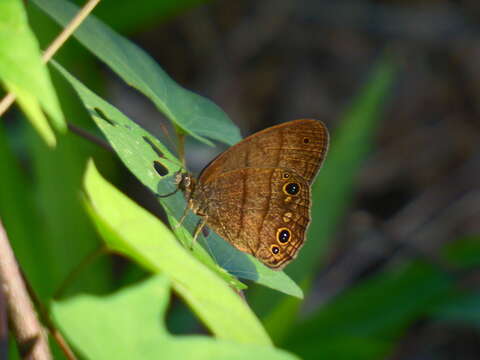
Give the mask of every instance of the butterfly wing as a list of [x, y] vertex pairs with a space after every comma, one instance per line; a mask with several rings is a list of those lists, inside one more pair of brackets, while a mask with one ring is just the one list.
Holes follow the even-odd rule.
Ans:
[[310, 221], [310, 185], [305, 179], [289, 169], [275, 168], [243, 168], [226, 172], [216, 176], [209, 183], [198, 183], [193, 199], [198, 214], [205, 217], [207, 225], [240, 250], [252, 254], [268, 266], [274, 269], [281, 269], [293, 259], [304, 242], [306, 230]]
[[250, 136], [230, 148], [213, 160], [202, 172], [199, 177], [199, 182], [204, 183], [211, 181], [221, 174], [234, 170], [242, 168], [281, 168], [293, 170], [305, 179], [308, 183], [312, 183], [325, 158], [329, 142], [329, 135], [326, 127], [321, 121], [310, 119], [299, 119], [268, 128]]

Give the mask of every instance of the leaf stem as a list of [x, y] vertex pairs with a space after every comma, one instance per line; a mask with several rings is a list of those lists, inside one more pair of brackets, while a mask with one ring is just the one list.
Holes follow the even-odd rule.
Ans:
[[59, 299], [64, 293], [66, 289], [84, 269], [100, 256], [107, 253], [108, 249], [103, 244], [96, 249], [88, 254], [82, 259], [80, 263], [75, 266], [69, 273], [55, 292], [53, 296], [54, 299]]
[[112, 148], [109, 143], [98, 137], [90, 133], [84, 129], [72, 124], [67, 122], [68, 129], [73, 133], [101, 147], [110, 152], [114, 152]]

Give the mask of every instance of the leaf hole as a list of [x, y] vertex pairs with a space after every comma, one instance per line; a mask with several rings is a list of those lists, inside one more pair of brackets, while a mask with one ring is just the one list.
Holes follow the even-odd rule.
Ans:
[[167, 168], [158, 161], [154, 160], [156, 161], [153, 161], [153, 166], [156, 172], [161, 176], [165, 176], [169, 173]]
[[158, 156], [159, 157], [163, 158], [164, 156], [163, 152], [158, 148], [158, 146], [153, 143], [148, 137], [144, 136], [143, 135], [143, 140], [147, 143]]
[[96, 107], [95, 106], [94, 110], [98, 117], [106, 122], [112, 126], [116, 126], [116, 123], [110, 119], [105, 115], [103, 111]]

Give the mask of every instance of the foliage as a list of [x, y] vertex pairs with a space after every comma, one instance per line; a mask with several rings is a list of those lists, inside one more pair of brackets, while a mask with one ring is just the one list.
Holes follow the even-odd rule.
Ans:
[[6, 88], [14, 94], [22, 108], [27, 114], [32, 124], [48, 145], [54, 146], [56, 142], [54, 134], [41, 108], [47, 112], [58, 130], [65, 131], [65, 125], [58, 102], [47, 71], [41, 62], [39, 46], [37, 41], [29, 27], [21, 1], [17, 0], [7, 0], [0, 3], [0, 47], [2, 51], [0, 58], [0, 77]]

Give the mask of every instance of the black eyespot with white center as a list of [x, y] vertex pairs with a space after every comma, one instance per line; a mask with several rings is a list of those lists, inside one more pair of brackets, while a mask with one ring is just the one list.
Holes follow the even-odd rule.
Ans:
[[287, 243], [290, 239], [291, 234], [289, 229], [285, 228], [280, 228], [277, 233], [277, 237], [279, 242], [283, 244]]
[[279, 247], [274, 245], [274, 246], [271, 247], [271, 252], [276, 255], [276, 253], [277, 255], [280, 251]]
[[286, 179], [290, 177], [289, 173], [284, 173], [283, 175], [283, 179], [284, 178]]
[[299, 184], [295, 183], [292, 182], [285, 185], [284, 189], [287, 194], [291, 195], [295, 195], [299, 192], [300, 188]]

